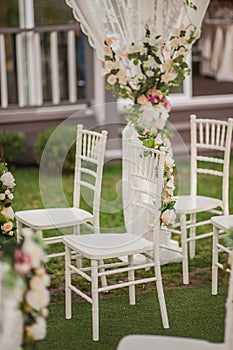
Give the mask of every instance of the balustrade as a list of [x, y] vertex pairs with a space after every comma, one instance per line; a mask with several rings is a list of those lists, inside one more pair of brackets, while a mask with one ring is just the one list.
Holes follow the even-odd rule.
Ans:
[[68, 103], [78, 103], [80, 97], [85, 98], [84, 87], [79, 87], [77, 83], [78, 79], [78, 72], [77, 49], [80, 49], [77, 45], [75, 30], [77, 29], [75, 22], [74, 24], [33, 27], [32, 29], [8, 28], [0, 28], [0, 105], [2, 108], [19, 107], [23, 107], [56, 105]]

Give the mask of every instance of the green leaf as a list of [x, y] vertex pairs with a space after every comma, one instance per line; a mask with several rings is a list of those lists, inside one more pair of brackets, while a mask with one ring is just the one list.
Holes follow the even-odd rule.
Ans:
[[148, 148], [153, 148], [154, 144], [154, 138], [151, 138], [147, 139], [143, 141], [143, 145]]

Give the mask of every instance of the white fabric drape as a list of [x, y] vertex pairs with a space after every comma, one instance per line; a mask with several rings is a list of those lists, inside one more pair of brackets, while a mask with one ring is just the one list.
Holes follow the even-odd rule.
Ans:
[[119, 35], [122, 41], [122, 45], [126, 46], [132, 42], [136, 42], [141, 39], [143, 31], [143, 22], [150, 20], [155, 24], [158, 32], [166, 40], [171, 33], [171, 30], [181, 24], [188, 25], [192, 23], [196, 26], [200, 33], [201, 24], [210, 0], [192, 0], [192, 3], [197, 6], [197, 10], [192, 9], [184, 5], [183, 0], [93, 0], [66, 0], [66, 2], [73, 10], [74, 17], [81, 23], [81, 27], [84, 33], [88, 36], [91, 46], [96, 49], [98, 57], [103, 60], [104, 45], [104, 41], [107, 36], [115, 34]]

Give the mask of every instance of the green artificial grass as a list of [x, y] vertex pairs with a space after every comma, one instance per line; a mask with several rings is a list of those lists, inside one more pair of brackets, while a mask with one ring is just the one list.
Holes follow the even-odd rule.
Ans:
[[50, 305], [50, 315], [48, 319], [48, 327], [47, 336], [43, 341], [39, 342], [39, 350], [52, 350], [56, 349], [71, 350], [115, 350], [120, 339], [129, 334], [152, 334], [193, 338], [205, 339], [212, 342], [223, 342], [223, 335], [225, 312], [225, 304], [227, 288], [222, 286], [219, 288], [219, 292], [217, 296], [211, 296], [211, 289], [208, 285], [207, 287], [183, 288], [165, 290], [165, 295], [170, 325], [170, 329], [163, 329], [160, 314], [156, 291], [151, 288], [148, 292], [137, 292], [136, 297], [136, 305], [132, 306], [128, 304], [128, 297], [127, 290], [119, 295], [110, 293], [106, 296], [100, 299], [100, 339], [97, 343], [92, 341], [91, 311], [91, 305], [85, 301], [77, 301], [73, 303], [73, 314], [72, 319], [66, 321], [64, 311], [64, 304]]

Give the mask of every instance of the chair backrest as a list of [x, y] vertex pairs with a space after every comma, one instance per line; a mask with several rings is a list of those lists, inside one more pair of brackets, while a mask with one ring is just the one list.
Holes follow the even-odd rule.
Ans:
[[87, 205], [89, 210], [93, 213], [94, 218], [93, 227], [99, 227], [99, 221], [100, 201], [102, 177], [107, 136], [107, 131], [97, 132], [84, 129], [82, 125], [78, 125], [77, 129], [76, 150], [75, 167], [74, 184], [73, 207], [80, 208], [81, 197]]
[[139, 234], [147, 237], [148, 233], [154, 232], [154, 236], [153, 239], [156, 239], [156, 232], [160, 232], [160, 220], [162, 201], [162, 193], [164, 186], [164, 166], [166, 154], [165, 147], [160, 151], [153, 149], [149, 149], [140, 144], [140, 145], [132, 140], [129, 150], [128, 181], [128, 186], [127, 186], [130, 210], [130, 214], [131, 220], [128, 224], [127, 231], [134, 234]]
[[[221, 177], [222, 179], [222, 207], [224, 214], [228, 214], [229, 210], [228, 205], [229, 177], [229, 167], [232, 135], [233, 119], [229, 117], [228, 121], [224, 121], [213, 119], [207, 119], [197, 118], [195, 114], [190, 116], [191, 137], [191, 172], [190, 179], [191, 195], [197, 195], [197, 174], [206, 174]], [[205, 162], [209, 167], [204, 166]]]

